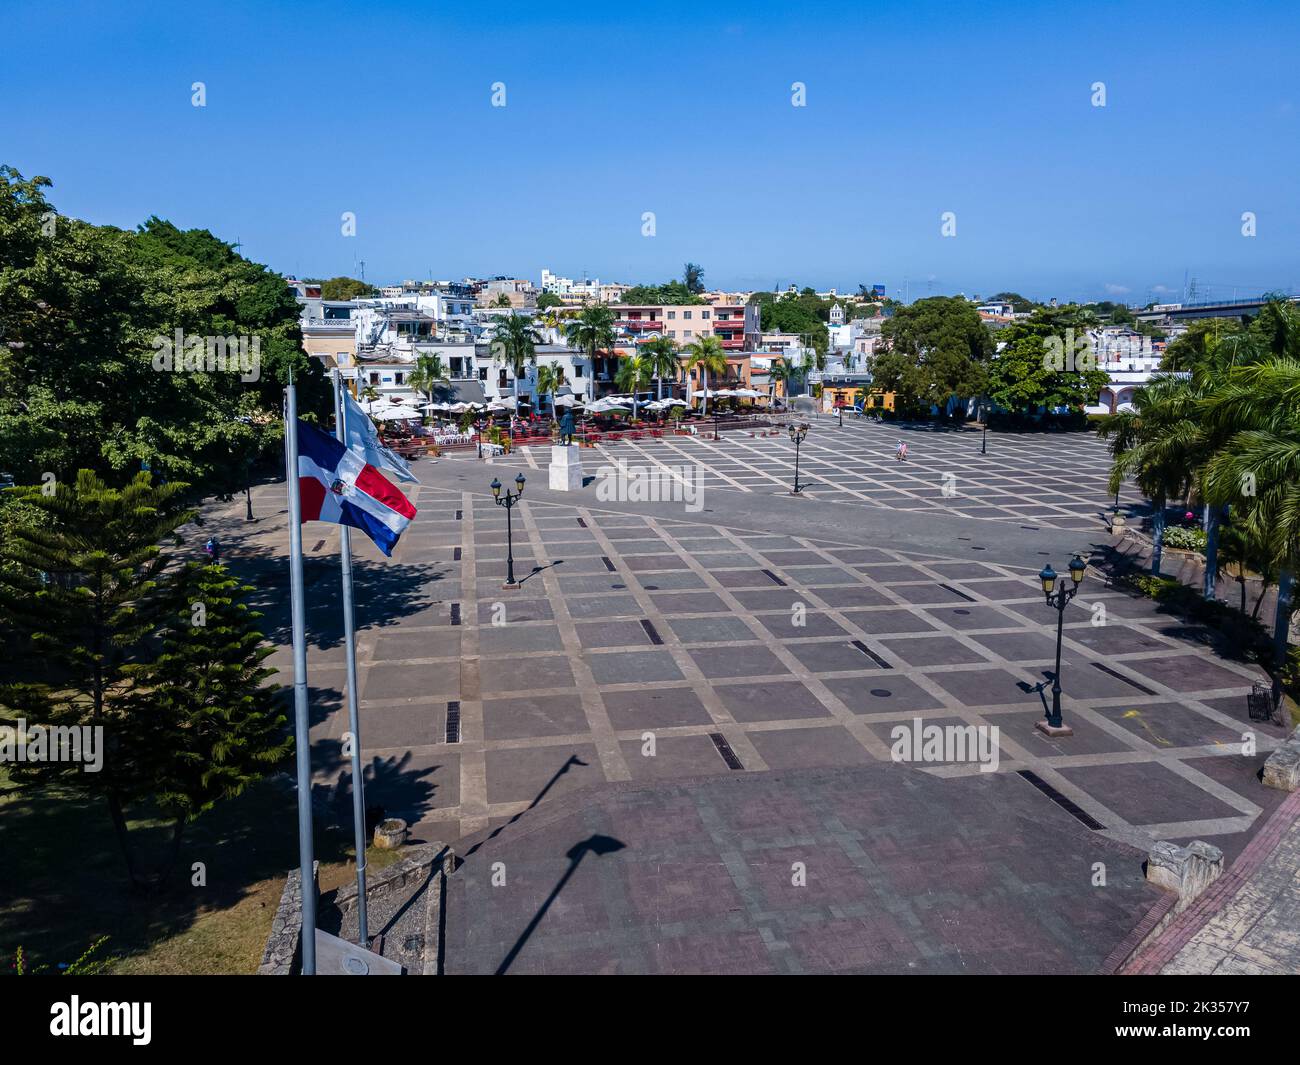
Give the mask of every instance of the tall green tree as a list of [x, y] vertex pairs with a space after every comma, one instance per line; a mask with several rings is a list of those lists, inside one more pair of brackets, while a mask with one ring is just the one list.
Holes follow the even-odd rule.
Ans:
[[421, 354], [416, 357], [415, 368], [410, 377], [410, 386], [425, 396], [427, 402], [433, 403], [438, 387], [450, 383], [450, 374], [440, 355], [435, 354]]
[[707, 414], [708, 404], [709, 373], [713, 373], [717, 378], [725, 375], [727, 368], [726, 356], [720, 340], [715, 336], [706, 334], [684, 348], [687, 355], [686, 364], [688, 371], [698, 368], [701, 375], [701, 382], [704, 394], [701, 412]]
[[57, 483], [51, 492], [35, 486], [11, 491], [40, 514], [40, 521], [16, 527], [3, 548], [6, 565], [0, 566], [0, 609], [32, 644], [21, 677], [10, 677], [0, 692], [0, 705], [34, 724], [102, 728], [107, 750], [100, 772], [83, 772], [81, 765], [64, 761], [14, 765], [11, 769], [19, 785], [54, 783], [104, 799], [130, 874], [136, 880], [136, 868], [127, 834], [125, 808], [150, 794], [149, 768], [166, 755], [173, 736], [143, 727], [132, 709], [133, 673], [152, 657], [151, 641], [175, 598], [162, 578], [166, 561], [159, 544], [176, 540], [175, 531], [194, 516], [183, 504], [185, 484], [155, 485], [149, 474], [140, 473], [121, 489], [112, 488], [90, 471], [82, 470], [73, 484]]
[[519, 381], [526, 371], [526, 366], [537, 362], [536, 346], [544, 342], [528, 317], [513, 314], [498, 319], [492, 342], [493, 356], [510, 368], [514, 381], [514, 397], [517, 405], [519, 394]]
[[1099, 438], [1110, 441], [1113, 458], [1109, 484], [1110, 492], [1117, 492], [1124, 481], [1131, 478], [1152, 504], [1153, 544], [1150, 573], [1157, 576], [1161, 574], [1165, 529], [1165, 512], [1169, 502], [1187, 499], [1198, 475], [1192, 455], [1201, 449], [1202, 441], [1195, 436], [1196, 428], [1188, 413], [1196, 399], [1185, 380], [1173, 375], [1156, 375], [1148, 385], [1135, 392], [1131, 410], [1121, 411], [1104, 419], [1097, 429]]
[[1095, 401], [1109, 380], [1107, 372], [1097, 369], [1091, 351], [1087, 330], [1096, 324], [1095, 317], [1084, 309], [1072, 305], [1058, 308], [1039, 308], [1027, 319], [1014, 322], [999, 333], [998, 339], [1006, 345], [992, 357], [988, 366], [987, 394], [994, 404], [1011, 412], [1026, 413], [1063, 408], [1078, 410]]
[[162, 869], [160, 880], [174, 863], [185, 827], [222, 800], [236, 797], [282, 762], [294, 748], [273, 689], [264, 683], [276, 672], [262, 664], [272, 650], [255, 624], [261, 615], [243, 601], [255, 588], [239, 583], [222, 565], [187, 564], [175, 577], [177, 602], [160, 636], [161, 651], [155, 659], [132, 670], [136, 688], [127, 705], [134, 725], [168, 741], [150, 745], [142, 768], [152, 802], [172, 823], [171, 861]]
[[781, 383], [787, 386], [786, 390], [788, 395], [788, 384], [793, 377], [797, 376], [797, 372], [788, 358], [783, 356], [772, 360], [769, 375], [769, 402], [774, 401], [776, 384]]
[[555, 412], [555, 395], [558, 389], [563, 382], [562, 369], [559, 363], [553, 362], [548, 364], [539, 365], [537, 372], [537, 387], [539, 396], [549, 397], [551, 402], [551, 412], [553, 417]]
[[705, 271], [697, 263], [687, 262], [683, 268], [683, 285], [690, 294], [697, 295], [704, 291], [703, 277]]
[[985, 392], [988, 362], [996, 345], [973, 305], [961, 297], [928, 297], [904, 307], [883, 323], [881, 335], [889, 347], [873, 359], [872, 372], [877, 386], [895, 393], [902, 408], [927, 412], [931, 406], [942, 409], [953, 399], [975, 397]]
[[1234, 524], [1240, 524], [1278, 570], [1278, 595], [1274, 625], [1275, 695], [1280, 692], [1280, 675], [1286, 661], [1296, 571], [1300, 564], [1300, 358], [1274, 357], [1262, 362], [1230, 368], [1225, 385], [1203, 401], [1201, 409], [1206, 420], [1226, 435], [1225, 442], [1208, 464], [1206, 481], [1211, 502], [1231, 506]]
[[659, 337], [646, 342], [640, 349], [642, 355], [645, 359], [648, 371], [657, 381], [658, 399], [663, 400], [663, 384], [665, 379], [676, 381], [680, 373], [679, 349], [676, 341], [670, 337]]
[[637, 419], [638, 407], [638, 398], [637, 393], [643, 381], [647, 380], [651, 375], [648, 361], [643, 356], [633, 355], [621, 360], [616, 376], [616, 385], [620, 391], [629, 391], [632, 395], [632, 414], [633, 420]]
[[567, 342], [570, 346], [581, 350], [587, 355], [592, 367], [593, 377], [595, 372], [595, 360], [599, 351], [612, 349], [616, 339], [614, 326], [616, 321], [613, 309], [602, 304], [583, 308], [577, 318], [565, 322], [564, 329]]
[[[120, 484], [144, 464], [165, 476], [209, 484], [237, 465], [247, 424], [267, 425], [257, 444], [270, 456], [278, 443], [282, 389], [291, 372], [298, 386], [300, 408], [307, 417], [323, 415], [330, 407], [330, 390], [321, 365], [302, 350], [296, 298], [280, 276], [246, 259], [206, 230], [183, 230], [153, 217], [133, 233], [59, 216], [47, 199], [48, 178], [26, 179], [10, 167], [0, 169], [0, 463], [22, 481], [33, 482], [47, 471], [68, 480], [81, 468], [92, 469]], [[232, 339], [253, 372], [224, 361]], [[192, 344], [190, 364], [172, 357], [179, 332], [184, 352]]]
[[321, 298], [330, 301], [348, 301], [360, 298], [378, 296], [379, 292], [375, 287], [361, 280], [345, 276], [338, 276], [321, 282]]

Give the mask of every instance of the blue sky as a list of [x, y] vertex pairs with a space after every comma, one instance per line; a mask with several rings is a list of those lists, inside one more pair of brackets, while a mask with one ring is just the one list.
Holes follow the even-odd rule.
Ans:
[[[54, 179], [51, 199], [62, 212], [128, 228], [155, 214], [241, 242], [245, 254], [285, 272], [329, 276], [364, 269], [370, 281], [553, 272], [621, 281], [660, 281], [696, 260], [716, 286], [885, 284], [901, 293], [1018, 291], [1044, 298], [1179, 299], [1186, 271], [1208, 296], [1300, 286], [1300, 65], [1295, 62], [1300, 10], [1294, 3], [881, 4], [735, 3], [626, 2], [591, 22], [592, 5], [386, 3], [71, 3], [6, 0], [0, 50], [0, 161]], [[207, 107], [191, 106], [192, 82], [206, 83]], [[956, 237], [939, 236], [944, 211], [956, 213]], [[356, 213], [357, 236], [340, 234], [342, 212]], [[1092, 83], [1105, 82], [1107, 107], [1091, 106]], [[505, 83], [507, 107], [491, 107], [492, 83]], [[806, 107], [791, 106], [791, 83], [806, 84]], [[1257, 237], [1241, 236], [1244, 211], [1257, 215]], [[645, 211], [655, 212], [656, 236], [641, 236]]]

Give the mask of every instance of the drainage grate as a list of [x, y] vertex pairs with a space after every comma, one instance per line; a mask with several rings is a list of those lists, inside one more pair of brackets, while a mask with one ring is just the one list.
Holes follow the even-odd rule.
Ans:
[[663, 644], [663, 640], [652, 622], [647, 619], [643, 619], [639, 622], [653, 644], [658, 645]]
[[1025, 525], [1021, 525], [1020, 528], [1031, 531], [1038, 531], [1040, 527]]
[[1129, 678], [1109, 667], [1099, 662], [1092, 662], [1093, 667], [1133, 687], [1144, 694], [1152, 696], [1158, 695], [1155, 691], [1150, 689], [1136, 681]]
[[1032, 771], [1026, 770], [1019, 770], [1018, 775], [1025, 779], [1059, 806], [1091, 830], [1102, 830], [1106, 827], [1099, 822], [1067, 797], [1062, 794]]
[[601, 555], [601, 559], [608, 571], [613, 572], [617, 569], [608, 557]]
[[446, 715], [445, 739], [446, 743], [460, 743], [460, 701], [448, 701]]
[[939, 586], [958, 596], [968, 602], [976, 602], [975, 598], [947, 584], [941, 583]]
[[576, 520], [578, 525], [583, 528], [588, 528], [587, 524], [583, 518], [579, 517]]
[[777, 576], [769, 569], [762, 569], [761, 572], [779, 586], [785, 587], [787, 583]]
[[867, 647], [862, 641], [854, 640], [851, 645], [870, 658], [880, 667], [886, 669], [892, 668], [888, 662]]
[[459, 521], [463, 519], [463, 514], [462, 510], [456, 510], [455, 515], [455, 520]]
[[459, 602], [453, 602], [450, 608], [450, 617], [451, 625], [458, 626], [461, 624], [461, 614]]
[[462, 558], [462, 548], [456, 547], [453, 553], [453, 561], [460, 561]]
[[743, 770], [744, 768], [727, 741], [721, 733], [710, 733], [709, 736], [728, 768], [735, 770]]

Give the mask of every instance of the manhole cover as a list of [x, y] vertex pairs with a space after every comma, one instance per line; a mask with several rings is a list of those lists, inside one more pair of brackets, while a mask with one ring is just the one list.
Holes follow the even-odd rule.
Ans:
[[876, 689], [871, 689], [870, 694], [876, 697], [892, 697], [892, 691], [887, 689], [878, 688]]
[[954, 614], [965, 616], [969, 616], [971, 612], [967, 609], [962, 608], [958, 608], [953, 610]]

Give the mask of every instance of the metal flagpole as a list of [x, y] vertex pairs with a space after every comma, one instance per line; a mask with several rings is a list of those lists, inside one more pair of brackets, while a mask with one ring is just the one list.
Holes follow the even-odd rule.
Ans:
[[[369, 948], [366, 889], [366, 823], [363, 784], [363, 768], [359, 718], [354, 623], [352, 566], [349, 526], [340, 525], [342, 595], [346, 650], [349, 727], [352, 738], [352, 787], [356, 860], [358, 922], [358, 945]], [[334, 375], [337, 439], [348, 447], [346, 428], [347, 411], [340, 372], [336, 368]]]
[[302, 915], [301, 931], [302, 975], [315, 975], [316, 896], [315, 892], [307, 670], [301, 528], [301, 506], [299, 490], [296, 391], [291, 379], [285, 391], [285, 443], [290, 555], [292, 637], [294, 669], [295, 742], [297, 779]]

